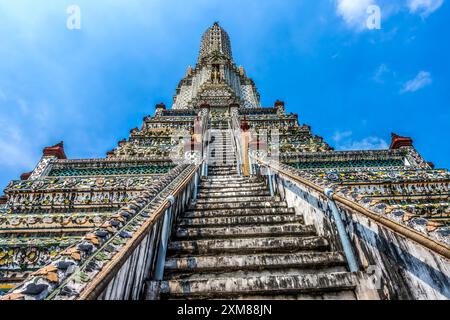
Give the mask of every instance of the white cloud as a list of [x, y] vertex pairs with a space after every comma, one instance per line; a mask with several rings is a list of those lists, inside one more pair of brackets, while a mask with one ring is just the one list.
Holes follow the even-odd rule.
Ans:
[[431, 84], [432, 82], [432, 78], [430, 73], [426, 71], [420, 71], [416, 76], [414, 79], [408, 81], [404, 84], [402, 89], [400, 92], [401, 94], [409, 92], [414, 92], [419, 90]]
[[344, 150], [377, 150], [388, 149], [389, 146], [385, 140], [381, 138], [377, 137], [371, 136], [358, 141], [349, 141], [345, 144], [339, 146], [339, 149]]
[[411, 13], [414, 13], [419, 14], [423, 17], [426, 17], [441, 7], [444, 1], [445, 0], [408, 0], [408, 7]]
[[338, 16], [342, 17], [348, 26], [356, 29], [361, 30], [365, 28], [368, 15], [367, 14], [367, 8], [371, 5], [375, 4], [374, 0], [337, 0], [336, 7], [337, 12]]
[[383, 83], [384, 81], [383, 79], [386, 74], [391, 73], [391, 72], [387, 65], [385, 64], [381, 64], [374, 73], [373, 78], [374, 81], [379, 83]]
[[352, 136], [352, 131], [343, 131], [345, 132], [336, 131], [332, 138], [335, 142], [339, 142], [346, 138], [348, 138]]
[[356, 140], [352, 139], [353, 132], [349, 131], [344, 131], [342, 132], [338, 131], [334, 134], [333, 139], [337, 144], [336, 149], [339, 150], [377, 150], [388, 149], [389, 147], [388, 143], [383, 139], [378, 137], [372, 136], [364, 138], [360, 140]]
[[[343, 19], [347, 26], [357, 31], [365, 30], [367, 21], [369, 17], [367, 10], [370, 5], [376, 5], [380, 7], [383, 21], [387, 20], [389, 17], [405, 10], [409, 10], [410, 14], [417, 14], [424, 18], [425, 18], [440, 8], [444, 2], [444, 0], [401, 0], [397, 1], [387, 0], [335, 0], [336, 8], [336, 14]], [[390, 37], [395, 35], [396, 29], [394, 34], [387, 35]]]

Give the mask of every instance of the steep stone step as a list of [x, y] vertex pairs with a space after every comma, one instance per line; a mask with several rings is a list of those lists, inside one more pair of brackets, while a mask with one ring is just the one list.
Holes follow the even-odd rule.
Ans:
[[203, 256], [196, 256], [177, 258], [168, 258], [165, 263], [165, 270], [167, 274], [180, 273], [220, 272], [228, 272], [244, 270], [259, 270], [263, 269], [268, 270], [286, 268], [317, 268], [321, 267], [342, 266], [346, 266], [346, 260], [343, 254], [339, 252], [297, 252], [299, 253], [267, 254], [225, 255]]
[[208, 170], [208, 175], [211, 176], [224, 176], [237, 175], [237, 170], [233, 169], [235, 170], [220, 170], [212, 171], [212, 172]]
[[265, 253], [274, 252], [278, 253], [285, 252], [296, 252], [306, 250], [317, 251], [326, 250], [329, 245], [328, 241], [322, 237], [315, 236], [311, 237], [274, 237], [252, 238], [223, 239], [205, 240], [181, 241], [173, 241], [169, 243], [168, 252], [179, 254], [209, 254], [232, 253], [238, 253], [242, 254], [249, 253]]
[[226, 186], [218, 187], [220, 186], [210, 187], [200, 187], [199, 190], [198, 197], [206, 197], [212, 195], [210, 194], [220, 193], [227, 194], [237, 192], [260, 192], [262, 191], [267, 192], [267, 187], [263, 184], [262, 184], [254, 186], [250, 187], [251, 186], [244, 186], [246, 187], [242, 189], [240, 188], [231, 188]]
[[201, 180], [207, 182], [225, 182], [229, 183], [236, 182], [253, 182], [257, 181], [259, 182], [263, 181], [259, 178], [255, 177], [250, 177], [250, 178], [239, 176], [241, 177], [228, 177], [230, 178], [224, 177], [202, 177]]
[[216, 171], [231, 170], [236, 169], [236, 165], [234, 164], [230, 164], [226, 163], [220, 164], [221, 163], [213, 165], [212, 166], [208, 166], [208, 171]]
[[186, 239], [190, 240], [199, 239], [211, 239], [215, 238], [219, 239], [238, 238], [243, 238], [280, 236], [310, 236], [315, 235], [315, 230], [313, 226], [307, 226], [297, 223], [293, 224], [248, 226], [220, 227], [207, 227], [200, 229], [201, 228], [179, 227], [175, 233], [176, 240], [181, 240]]
[[268, 202], [260, 201], [253, 201], [237, 202], [225, 201], [227, 202], [198, 203], [189, 207], [189, 209], [194, 210], [210, 210], [231, 209], [254, 208], [272, 208], [287, 207], [285, 202], [266, 201]]
[[211, 167], [212, 165], [213, 167], [226, 166], [231, 165], [235, 167], [234, 161], [235, 163], [236, 161], [236, 159], [235, 158], [227, 157], [212, 157], [210, 161], [210, 166], [208, 166], [208, 173], [210, 170], [215, 171], [219, 169], [211, 169]]
[[173, 280], [161, 282], [161, 293], [171, 298], [197, 298], [201, 297], [210, 298], [220, 297], [220, 298], [244, 295], [259, 295], [282, 294], [288, 295], [292, 294], [309, 293], [319, 294], [325, 292], [355, 289], [357, 282], [355, 274], [344, 272], [337, 273], [322, 273], [295, 275], [266, 275], [258, 277], [244, 277], [222, 278], [187, 280]]
[[230, 197], [212, 198], [214, 199], [208, 198], [203, 198], [197, 199], [197, 203], [198, 205], [205, 204], [215, 204], [213, 205], [224, 203], [235, 203], [250, 202], [254, 202], [256, 201], [261, 202], [265, 202], [269, 203], [276, 200], [274, 199], [276, 198], [269, 196], [264, 196], [260, 197], [254, 196], [249, 196], [247, 197]]
[[228, 183], [228, 184], [223, 182], [219, 183], [209, 183], [203, 182], [198, 186], [200, 187], [199, 191], [208, 190], [214, 190], [218, 189], [223, 190], [227, 189], [230, 190], [247, 190], [248, 188], [263, 187], [267, 189], [267, 187], [264, 182], [234, 183]]
[[246, 190], [244, 191], [240, 191], [230, 190], [218, 192], [214, 191], [210, 191], [206, 192], [203, 191], [199, 192], [198, 197], [201, 198], [216, 198], [233, 197], [244, 196], [242, 197], [249, 196], [254, 196], [259, 197], [270, 196], [270, 192], [268, 191], [264, 188], [260, 188], [260, 190], [248, 190], [247, 192], [247, 188], [243, 189], [237, 189], [240, 190]]
[[288, 223], [296, 222], [301, 224], [304, 222], [302, 216], [290, 215], [260, 215], [256, 211], [254, 216], [241, 216], [205, 218], [183, 218], [178, 221], [178, 225], [184, 227], [199, 227], [197, 228], [206, 227], [227, 226], [231, 227], [235, 226], [254, 225], [262, 224], [269, 225]]
[[208, 170], [214, 170], [221, 169], [219, 170], [229, 169], [231, 170], [236, 168], [236, 165], [234, 164], [225, 164], [221, 165], [216, 165], [208, 166]]
[[243, 217], [262, 216], [260, 217], [269, 216], [276, 216], [280, 215], [287, 216], [294, 216], [296, 211], [292, 208], [283, 207], [269, 208], [262, 208], [258, 207], [256, 208], [248, 208], [226, 209], [217, 209], [209, 211], [201, 210], [190, 210], [183, 213], [183, 218], [221, 218], [225, 217], [229, 218], [236, 217]]

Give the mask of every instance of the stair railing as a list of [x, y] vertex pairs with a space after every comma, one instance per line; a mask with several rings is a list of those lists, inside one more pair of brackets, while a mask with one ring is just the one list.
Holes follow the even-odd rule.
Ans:
[[[317, 186], [316, 190], [327, 196], [330, 200], [330, 206], [333, 218], [337, 231], [348, 265], [350, 272], [356, 272], [360, 269], [353, 249], [351, 243], [349, 236], [346, 231], [341, 217], [337, 207], [333, 199], [328, 190]], [[250, 158], [252, 171], [259, 176], [265, 176], [272, 196], [274, 195], [274, 191], [276, 187], [273, 176], [273, 174], [282, 175], [286, 176], [296, 182], [304, 183], [303, 179], [295, 176], [286, 171], [278, 164], [273, 161], [267, 161], [250, 154], [249, 157]]]
[[267, 161], [254, 156], [250, 155], [259, 174], [264, 170], [270, 169], [275, 174], [312, 190], [325, 196], [329, 201], [332, 212], [343, 248], [348, 262], [350, 270], [358, 270], [358, 265], [349, 236], [344, 227], [339, 209], [353, 211], [364, 216], [369, 219], [401, 236], [412, 240], [426, 248], [450, 260], [450, 248], [447, 246], [409, 227], [387, 217], [380, 215], [375, 212], [368, 209], [359, 204], [333, 192], [333, 190], [323, 187], [294, 173], [292, 169], [285, 165], [274, 161]]

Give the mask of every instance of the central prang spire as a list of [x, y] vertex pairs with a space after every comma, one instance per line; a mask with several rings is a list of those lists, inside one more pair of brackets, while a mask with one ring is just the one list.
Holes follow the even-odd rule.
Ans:
[[212, 26], [205, 31], [202, 37], [199, 55], [197, 63], [194, 68], [188, 67], [185, 77], [181, 80], [176, 90], [172, 107], [174, 109], [195, 109], [207, 105], [216, 110], [226, 110], [232, 105], [247, 108], [254, 108], [260, 106], [260, 98], [254, 83], [246, 74], [243, 67], [237, 67], [233, 61], [230, 38], [227, 32], [216, 21]]
[[231, 43], [230, 38], [227, 32], [220, 26], [218, 22], [216, 22], [203, 34], [202, 38], [200, 50], [198, 62], [200, 63], [203, 59], [217, 54], [222, 55], [231, 60], [233, 59], [232, 56]]

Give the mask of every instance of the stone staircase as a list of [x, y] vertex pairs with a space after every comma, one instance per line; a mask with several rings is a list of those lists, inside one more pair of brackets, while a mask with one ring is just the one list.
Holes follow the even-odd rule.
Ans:
[[[166, 258], [164, 280], [158, 284], [162, 299], [213, 299], [217, 298], [238, 299], [355, 299], [356, 277], [347, 271], [345, 258], [341, 252], [331, 252], [328, 239], [317, 236], [314, 227], [305, 225], [302, 218], [284, 202], [272, 197], [264, 181], [254, 177], [238, 177], [236, 171], [236, 158], [231, 146], [231, 138], [228, 131], [216, 130], [210, 146], [208, 177], [202, 178], [199, 188], [198, 199], [179, 217], [169, 244]], [[155, 289], [155, 283], [151, 283], [148, 288]]]

